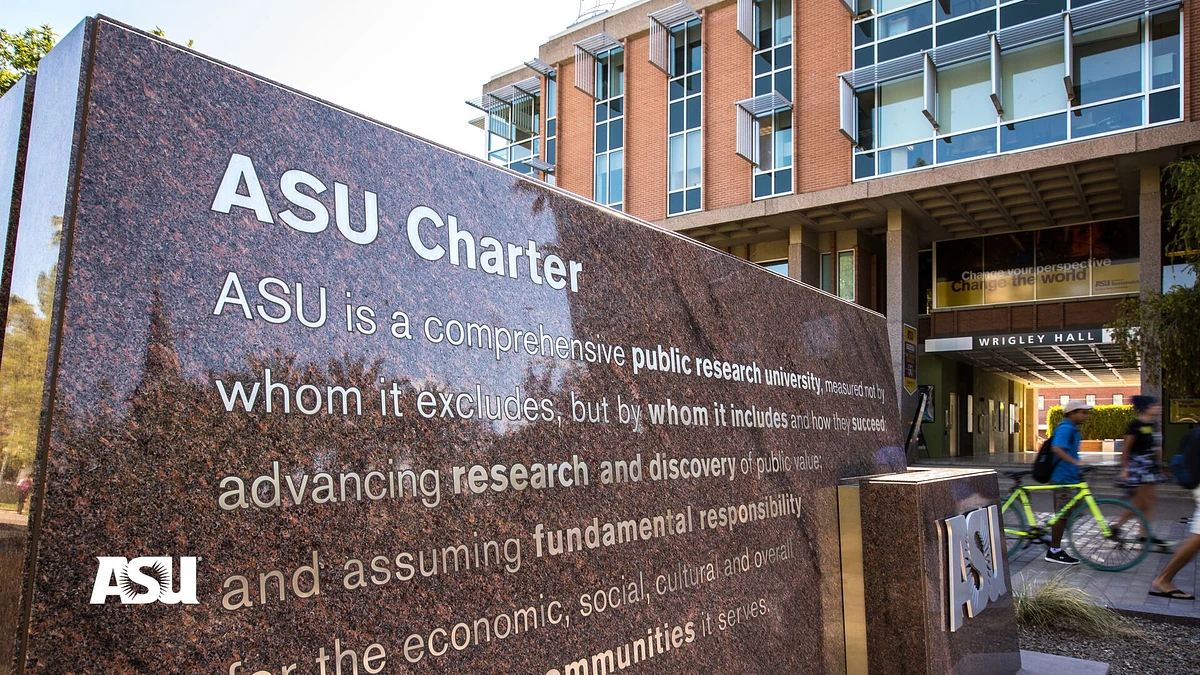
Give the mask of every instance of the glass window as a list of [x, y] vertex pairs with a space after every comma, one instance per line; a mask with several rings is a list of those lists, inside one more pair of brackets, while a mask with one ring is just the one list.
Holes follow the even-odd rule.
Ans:
[[1066, 9], [1066, 0], [1024, 0], [1023, 1], [1000, 7], [1001, 28], [1006, 28], [1062, 12]]
[[1112, 394], [1112, 405], [1123, 405], [1123, 394]]
[[1045, 43], [1003, 54], [1001, 61], [1004, 118], [1010, 120], [1035, 116], [1054, 111], [1064, 110], [1067, 106], [1066, 93], [1063, 82], [1065, 74], [1064, 47], [1061, 38]]
[[1156, 123], [1180, 119], [1182, 115], [1180, 104], [1180, 88], [1175, 88], [1154, 93], [1150, 95], [1149, 111], [1150, 115], [1149, 123]]
[[941, 163], [972, 158], [996, 153], [996, 134], [994, 126], [983, 129], [954, 136], [948, 136], [940, 137], [936, 145], [936, 162]]
[[1143, 99], [1139, 97], [1094, 106], [1084, 109], [1071, 116], [1072, 138], [1078, 138], [1135, 127], [1142, 125]]
[[1180, 66], [1181, 48], [1179, 30], [1180, 16], [1176, 10], [1151, 17], [1151, 88], [1155, 89], [1180, 84]]
[[1095, 406], [1096, 402], [1096, 395], [1091, 394], [1085, 396], [1085, 401], [1086, 405], [1091, 406]]
[[785, 258], [785, 260], [759, 263], [760, 266], [766, 269], [784, 276], [788, 276], [788, 262]]
[[[759, 37], [753, 59], [754, 76], [753, 89], [756, 96], [777, 92], [790, 101], [793, 97], [792, 18], [791, 0], [757, 0], [756, 5], [759, 18]], [[792, 192], [792, 122], [790, 110], [777, 110], [760, 118], [758, 144], [759, 162], [752, 170], [752, 191], [754, 199]]]
[[925, 29], [907, 34], [884, 42], [878, 43], [877, 48], [878, 53], [877, 60], [882, 63], [886, 61], [932, 48], [933, 30]]
[[880, 94], [878, 131], [879, 135], [878, 144], [882, 147], [906, 143], [932, 136], [932, 129], [921, 112], [923, 104], [922, 78], [911, 78], [898, 82], [881, 85], [879, 89]]
[[877, 26], [880, 40], [897, 36], [907, 32], [930, 25], [932, 21], [932, 3], [927, 2], [904, 10], [882, 16], [877, 19]]
[[1067, 113], [1062, 113], [1011, 124], [1002, 125], [1000, 129], [1001, 147], [1001, 152], [1010, 151], [1064, 141], [1067, 137]]
[[937, 95], [938, 105], [937, 118], [940, 126], [939, 133], [947, 134], [996, 124], [996, 115], [994, 107], [990, 103], [991, 85], [990, 60], [982, 60], [948, 68], [938, 73], [937, 80], [938, 91]]
[[1070, 398], [1068, 395], [1061, 395], [1060, 397], [1059, 404], [1060, 406], [1064, 406], [1069, 402]]
[[1037, 409], [1040, 411], [1045, 409], [1045, 396], [1040, 394], [1037, 398]]
[[832, 255], [829, 253], [822, 253], [820, 257], [820, 275], [819, 286], [821, 290], [828, 292], [832, 292]]
[[857, 107], [858, 111], [857, 120], [857, 138], [859, 147], [868, 150], [874, 148], [874, 131], [876, 99], [876, 89], [874, 87], [856, 92]]
[[986, 8], [994, 7], [997, 0], [941, 0], [935, 4], [938, 20], [963, 16]]
[[844, 299], [851, 301], [855, 301], [855, 254], [854, 250], [838, 251], [838, 296]]
[[668, 194], [667, 215], [675, 215], [700, 208], [700, 172], [702, 152], [700, 131], [702, 110], [700, 41], [701, 33], [699, 19], [672, 28], [671, 37], [676, 55], [668, 83], [668, 97], [670, 101], [668, 112]]
[[623, 208], [623, 160], [624, 130], [623, 126], [624, 66], [624, 53], [622, 48], [617, 48], [596, 56], [597, 102], [595, 106], [594, 163], [594, 201], [619, 209]]
[[932, 165], [934, 162], [932, 141], [927, 141], [906, 146], [902, 146], [878, 152], [878, 173], [882, 175], [888, 173]]
[[991, 12], [985, 12], [944, 24], [939, 24], [936, 30], [936, 38], [939, 45], [944, 45], [980, 35], [996, 30], [996, 21], [995, 14]]
[[1142, 23], [1140, 19], [1135, 19], [1075, 33], [1074, 38], [1074, 64], [1076, 103], [1084, 105], [1142, 92]]

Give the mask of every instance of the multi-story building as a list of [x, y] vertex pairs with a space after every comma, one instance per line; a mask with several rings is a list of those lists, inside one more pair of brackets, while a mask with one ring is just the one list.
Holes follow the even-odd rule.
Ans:
[[[898, 390], [905, 392], [906, 325], [917, 329], [919, 383], [932, 393], [923, 432], [931, 455], [964, 455], [1031, 449], [1036, 441], [1038, 396], [1058, 400], [1057, 387], [1142, 389], [1140, 369], [1124, 364], [1104, 329], [1123, 298], [1162, 291], [1164, 276], [1176, 278], [1162, 235], [1162, 166], [1200, 147], [1200, 90], [1191, 34], [1200, 18], [1190, 4], [1161, 0], [646, 0], [580, 22], [542, 43], [529, 63], [495, 77], [471, 103], [482, 111], [489, 159], [696, 239], [887, 316]], [[916, 396], [901, 396], [903, 416], [914, 416]]]

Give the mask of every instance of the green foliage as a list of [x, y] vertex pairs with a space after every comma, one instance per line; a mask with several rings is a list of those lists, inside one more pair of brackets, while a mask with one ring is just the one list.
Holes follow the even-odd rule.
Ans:
[[[1109, 327], [1127, 365], [1138, 366], [1143, 355], [1147, 361], [1142, 370], [1143, 381], [1153, 386], [1160, 385], [1169, 396], [1190, 397], [1200, 395], [1200, 341], [1194, 338], [1200, 334], [1200, 289], [1176, 287], [1161, 295], [1152, 294], [1123, 301], [1118, 308], [1118, 317]], [[1169, 200], [1166, 231], [1171, 263], [1188, 265], [1194, 272], [1200, 269], [1200, 159], [1191, 158], [1172, 163], [1164, 169], [1165, 195]]]
[[36, 28], [29, 28], [21, 33], [15, 33], [0, 29], [0, 96], [12, 87], [21, 77], [35, 72], [39, 61], [55, 44], [56, 37], [49, 24]]
[[[158, 37], [166, 38], [166, 32], [158, 26], [154, 26], [156, 27], [149, 32]], [[195, 40], [189, 39], [185, 46], [192, 48]]]
[[[1134, 418], [1133, 408], [1129, 405], [1104, 405], [1094, 407], [1089, 418], [1081, 428], [1083, 440], [1096, 440], [1119, 439], [1123, 438], [1128, 425]], [[1051, 434], [1063, 417], [1063, 406], [1054, 406], [1047, 411], [1048, 434]]]
[[1028, 630], [1063, 629], [1084, 635], [1101, 637], [1124, 636], [1145, 637], [1141, 629], [1114, 610], [1098, 605], [1087, 592], [1068, 583], [1066, 574], [1059, 572], [1036, 584], [1028, 582], [1014, 592], [1014, 604], [1018, 627]]

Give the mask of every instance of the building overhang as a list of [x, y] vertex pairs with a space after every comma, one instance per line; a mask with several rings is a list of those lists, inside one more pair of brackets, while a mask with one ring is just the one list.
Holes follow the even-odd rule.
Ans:
[[1124, 364], [1119, 347], [1113, 342], [1110, 330], [1095, 328], [927, 339], [922, 346], [923, 354], [943, 356], [971, 364], [985, 371], [999, 373], [1037, 387], [1124, 386], [1140, 385], [1140, 369]]
[[1044, 148], [879, 178], [820, 191], [784, 196], [721, 209], [672, 217], [655, 223], [666, 229], [688, 235], [713, 246], [724, 247], [786, 238], [792, 227], [801, 226], [820, 232], [857, 229], [881, 233], [886, 231], [888, 210], [899, 209], [918, 224], [922, 243], [945, 239], [1048, 227], [1137, 214], [1140, 169], [1158, 167], [1180, 157], [1200, 151], [1200, 122], [1183, 122]]

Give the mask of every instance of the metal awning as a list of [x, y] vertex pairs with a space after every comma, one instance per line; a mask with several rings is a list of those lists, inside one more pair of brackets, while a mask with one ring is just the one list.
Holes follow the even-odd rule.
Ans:
[[535, 58], [525, 62], [525, 65], [533, 70], [546, 77], [552, 78], [556, 77], [557, 70], [550, 64], [538, 58]]
[[575, 43], [575, 84], [576, 88], [594, 98], [596, 97], [596, 58], [606, 52], [622, 46], [622, 43], [607, 33], [603, 31]]
[[553, 173], [555, 168], [553, 164], [548, 163], [536, 157], [531, 157], [524, 160], [523, 161], [534, 169], [548, 173]]
[[[927, 339], [922, 347], [925, 354], [936, 354], [968, 363], [989, 372], [1002, 373], [1025, 381], [1032, 386], [1137, 386], [1141, 380], [1140, 368], [1124, 364], [1119, 347], [1111, 341], [1110, 331], [1102, 329], [1085, 329], [1032, 333], [1028, 335], [978, 336]], [[1095, 339], [1050, 344], [1052, 335], [1091, 335]]]
[[792, 108], [792, 103], [786, 97], [775, 91], [765, 94], [736, 102], [735, 105], [741, 108], [754, 117], [761, 117], [777, 110]]
[[650, 62], [665, 73], [669, 74], [670, 41], [669, 37], [672, 27], [682, 23], [700, 19], [700, 15], [686, 2], [682, 0], [680, 2], [648, 15], [651, 21], [650, 28]]

